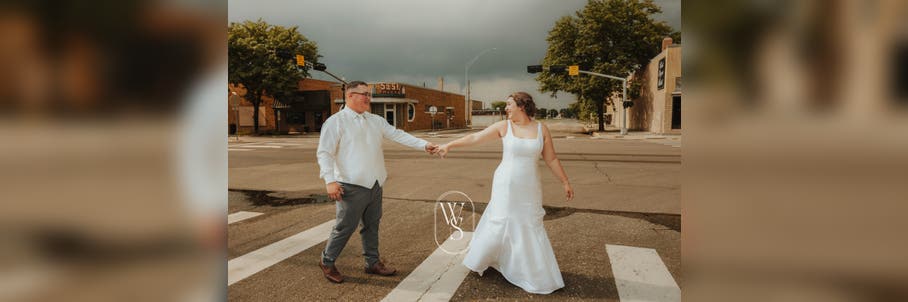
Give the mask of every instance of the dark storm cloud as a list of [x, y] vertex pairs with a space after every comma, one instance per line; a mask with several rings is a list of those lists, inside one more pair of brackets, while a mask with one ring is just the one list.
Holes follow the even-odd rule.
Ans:
[[[287, 26], [298, 26], [301, 33], [318, 44], [322, 62], [326, 64], [331, 72], [350, 80], [355, 79], [373, 82], [382, 81], [394, 81], [436, 88], [438, 77], [444, 77], [446, 91], [463, 93], [465, 64], [482, 51], [493, 47], [497, 49], [484, 55], [470, 67], [470, 80], [472, 84], [472, 97], [486, 102], [500, 98], [515, 90], [525, 90], [535, 94], [541, 107], [562, 108], [575, 100], [572, 96], [564, 95], [555, 100], [538, 92], [533, 76], [526, 73], [525, 66], [539, 63], [545, 54], [547, 45], [545, 39], [554, 22], [560, 17], [574, 13], [586, 4], [586, 0], [534, 1], [430, 1], [409, 0], [399, 1], [351, 1], [229, 0], [229, 22], [262, 19], [269, 23]], [[677, 29], [680, 25], [680, 0], [674, 1], [656, 1], [666, 11], [659, 17]], [[330, 80], [326, 75], [315, 73], [316, 78]]]

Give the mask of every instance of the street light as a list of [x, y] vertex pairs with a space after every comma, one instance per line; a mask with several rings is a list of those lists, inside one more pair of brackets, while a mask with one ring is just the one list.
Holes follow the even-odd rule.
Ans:
[[469, 70], [470, 66], [476, 62], [480, 57], [486, 53], [498, 48], [490, 48], [485, 50], [484, 50], [478, 54], [471, 60], [466, 64], [465, 69], [465, 83], [466, 87], [465, 104], [465, 126], [469, 126], [470, 122], [471, 112], [472, 108], [471, 107], [470, 88], [469, 75]]

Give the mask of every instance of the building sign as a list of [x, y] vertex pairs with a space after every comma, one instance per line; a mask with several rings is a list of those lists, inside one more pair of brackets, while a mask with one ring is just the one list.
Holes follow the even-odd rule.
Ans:
[[374, 97], [398, 97], [402, 98], [405, 97], [405, 87], [398, 83], [376, 83], [372, 85], [372, 93]]
[[665, 78], [665, 58], [663, 58], [659, 61], [658, 66], [658, 72], [657, 89], [661, 90], [664, 88]]

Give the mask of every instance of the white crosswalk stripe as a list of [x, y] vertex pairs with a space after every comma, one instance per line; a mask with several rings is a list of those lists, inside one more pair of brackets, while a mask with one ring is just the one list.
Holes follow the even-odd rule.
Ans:
[[329, 221], [254, 251], [228, 261], [228, 286], [240, 281], [279, 262], [308, 249], [313, 246], [326, 240], [335, 224], [335, 219]]
[[606, 248], [611, 264], [615, 282], [619, 295], [620, 301], [626, 302], [641, 301], [659, 302], [666, 301], [681, 301], [681, 291], [657, 253], [654, 249], [607, 244]]
[[[637, 301], [661, 302], [666, 301], [680, 301], [681, 291], [656, 250], [648, 248], [606, 244], [606, 250], [620, 301], [626, 302]], [[474, 233], [465, 231], [463, 238], [456, 240], [448, 239], [427, 257], [388, 294], [380, 301], [450, 301], [471, 270], [462, 265], [465, 253], [451, 255], [450, 251], [461, 251], [466, 249]], [[325, 241], [333, 228], [336, 220], [331, 220], [228, 261], [228, 287]], [[228, 225], [262, 215], [262, 213], [242, 211], [228, 215]]]
[[231, 214], [228, 215], [228, 224], [232, 224], [241, 221], [262, 215], [263, 213], [254, 212], [240, 211], [235, 213]]
[[473, 234], [472, 232], [465, 232], [464, 237], [458, 240], [447, 240], [427, 258], [381, 301], [449, 301], [457, 289], [470, 271], [462, 263], [466, 253], [453, 255], [444, 251], [457, 251], [464, 250], [468, 245]]
[[235, 144], [229, 145], [228, 151], [251, 151], [259, 149], [278, 149], [286, 147], [299, 146], [303, 144], [292, 143], [270, 142], [257, 142], [255, 143]]

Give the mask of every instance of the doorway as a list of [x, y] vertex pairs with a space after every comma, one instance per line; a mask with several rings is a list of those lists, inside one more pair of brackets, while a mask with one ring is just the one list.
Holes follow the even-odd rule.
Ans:
[[396, 120], [396, 108], [395, 104], [390, 104], [386, 103], [385, 106], [385, 117], [388, 123], [392, 126], [397, 127]]
[[681, 129], [681, 95], [674, 95], [672, 101], [672, 112], [671, 129]]

